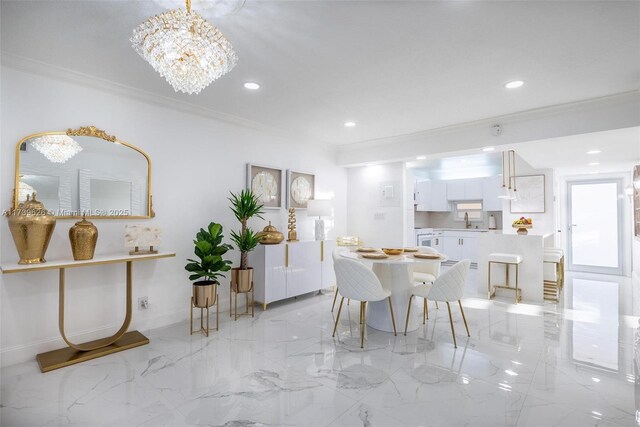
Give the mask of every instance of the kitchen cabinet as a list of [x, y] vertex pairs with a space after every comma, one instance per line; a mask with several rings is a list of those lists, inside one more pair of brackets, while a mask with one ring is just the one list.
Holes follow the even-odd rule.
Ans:
[[502, 211], [503, 207], [503, 199], [499, 198], [502, 188], [502, 177], [498, 176], [491, 177], [483, 179], [483, 197], [482, 195], [483, 203], [483, 211]]
[[443, 234], [442, 232], [437, 232], [436, 234], [435, 232], [432, 242], [432, 247], [441, 253], [444, 253], [444, 249]]
[[249, 263], [254, 269], [255, 300], [263, 303], [265, 310], [267, 304], [308, 293], [318, 291], [325, 286], [329, 287], [335, 284], [335, 279], [331, 253], [335, 245], [333, 241], [303, 241], [292, 243], [283, 243], [276, 245], [260, 245], [250, 254]]
[[444, 231], [442, 239], [443, 245], [442, 249], [437, 249], [441, 252], [447, 255], [448, 259], [452, 261], [459, 261], [463, 259], [469, 259], [473, 262], [477, 262], [478, 256], [478, 249], [477, 245], [479, 232], [469, 231]]
[[447, 188], [447, 198], [449, 201], [468, 200], [482, 200], [483, 196], [482, 190], [483, 178], [475, 178], [477, 179], [461, 180], [452, 180], [446, 182]]
[[423, 181], [417, 183], [417, 203], [416, 210], [421, 211], [446, 212], [450, 211], [449, 203], [447, 199], [447, 184], [443, 181]]

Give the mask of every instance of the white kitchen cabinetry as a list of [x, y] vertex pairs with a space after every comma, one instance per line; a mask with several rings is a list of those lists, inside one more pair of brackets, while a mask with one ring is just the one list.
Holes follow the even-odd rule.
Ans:
[[292, 243], [283, 243], [276, 245], [259, 245], [250, 255], [249, 263], [254, 269], [255, 300], [261, 302], [266, 310], [267, 304], [304, 294], [320, 290], [326, 283], [328, 287], [335, 284], [331, 253], [334, 246], [334, 241], [303, 241]]
[[503, 207], [503, 199], [498, 198], [500, 197], [502, 186], [502, 177], [498, 176], [491, 177], [483, 179], [483, 211], [502, 211]]
[[459, 261], [463, 259], [469, 259], [473, 262], [477, 262], [478, 256], [478, 252], [477, 241], [479, 232], [467, 231], [444, 231], [442, 239], [443, 247], [439, 251], [447, 255], [448, 259], [454, 261]]
[[483, 197], [482, 188], [483, 178], [476, 178], [478, 179], [459, 180], [446, 181], [447, 189], [447, 198], [449, 201], [470, 200], [481, 200]]
[[446, 212], [450, 211], [449, 203], [447, 197], [447, 186], [445, 181], [423, 181], [418, 183], [417, 184], [417, 205], [416, 210], [421, 211]]
[[441, 232], [435, 232], [434, 235], [432, 242], [432, 247], [441, 253], [444, 253], [444, 248], [443, 233]]

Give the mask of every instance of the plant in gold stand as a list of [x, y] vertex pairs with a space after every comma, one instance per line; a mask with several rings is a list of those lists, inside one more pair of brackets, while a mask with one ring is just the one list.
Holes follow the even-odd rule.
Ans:
[[[217, 289], [219, 277], [224, 277], [223, 273], [230, 270], [231, 261], [223, 259], [223, 254], [232, 249], [231, 245], [222, 243], [223, 237], [221, 224], [211, 222], [206, 230], [202, 229], [196, 234], [194, 254], [200, 259], [188, 259], [189, 263], [184, 268], [191, 273], [189, 280], [205, 279], [194, 282], [192, 286], [193, 294], [191, 300], [191, 326], [190, 331], [193, 335], [193, 308], [200, 308], [200, 329], [208, 337], [209, 329], [209, 308], [216, 303], [216, 330], [218, 330], [218, 323], [219, 301]], [[207, 309], [207, 324], [205, 329], [203, 325], [203, 309]]]
[[[235, 291], [235, 320], [238, 316], [237, 309], [237, 293], [246, 293], [246, 313], [248, 313], [249, 301], [248, 293], [251, 292], [252, 296], [251, 306], [252, 316], [254, 315], [253, 302], [253, 268], [248, 266], [248, 254], [260, 243], [260, 238], [257, 233], [247, 226], [248, 220], [253, 217], [262, 218], [263, 209], [263, 205], [251, 190], [246, 189], [238, 193], [232, 193], [228, 200], [231, 202], [231, 209], [241, 225], [239, 232], [231, 231], [231, 239], [241, 254], [240, 268], [231, 268], [230, 307], [231, 305], [231, 293]], [[233, 315], [230, 309], [230, 315]]]

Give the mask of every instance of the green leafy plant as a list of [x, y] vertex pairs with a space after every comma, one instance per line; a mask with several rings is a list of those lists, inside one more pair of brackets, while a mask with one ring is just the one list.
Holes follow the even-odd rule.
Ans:
[[231, 231], [231, 239], [241, 253], [241, 258], [240, 269], [247, 269], [248, 263], [248, 253], [256, 248], [260, 240], [256, 233], [247, 226], [247, 221], [254, 216], [263, 219], [261, 215], [263, 212], [263, 204], [260, 203], [257, 197], [251, 190], [246, 189], [238, 193], [231, 192], [231, 196], [227, 199], [231, 202], [231, 209], [238, 220], [241, 224], [241, 229], [239, 232]]
[[194, 280], [203, 279], [207, 281], [212, 281], [219, 285], [217, 278], [224, 277], [223, 273], [230, 270], [232, 261], [223, 259], [223, 255], [228, 251], [234, 248], [231, 245], [222, 243], [224, 237], [222, 233], [223, 230], [222, 225], [211, 222], [206, 230], [201, 228], [193, 242], [195, 246], [194, 253], [200, 260], [188, 259], [189, 263], [185, 266], [185, 270], [192, 273], [189, 277], [190, 280]]

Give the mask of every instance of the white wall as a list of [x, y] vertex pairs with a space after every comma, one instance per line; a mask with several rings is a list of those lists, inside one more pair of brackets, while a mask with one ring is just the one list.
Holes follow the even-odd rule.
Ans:
[[533, 227], [530, 231], [532, 234], [541, 235], [549, 233], [554, 233], [557, 231], [556, 222], [554, 188], [554, 173], [552, 169], [533, 169], [526, 161], [516, 154], [516, 163], [517, 167], [516, 172], [516, 176], [537, 175], [545, 174], [545, 213], [511, 213], [510, 205], [510, 201], [504, 199], [503, 204], [502, 226], [504, 234], [516, 234], [517, 230], [512, 227], [512, 222], [523, 216], [527, 218], [532, 218], [533, 222]]
[[[407, 171], [403, 162], [389, 164], [350, 168], [348, 172], [348, 220], [347, 225], [349, 235], [356, 236], [360, 238], [366, 246], [386, 247], [402, 247], [407, 237], [407, 208], [405, 171]], [[389, 200], [382, 197], [382, 188], [389, 185], [393, 186], [394, 197]]]
[[[59, 130], [94, 125], [146, 151], [152, 159], [153, 171], [152, 183], [155, 218], [151, 220], [94, 220], [100, 232], [96, 253], [123, 252], [123, 229], [125, 224], [142, 223], [160, 226], [163, 230], [163, 243], [159, 249], [176, 251], [176, 258], [134, 264], [134, 298], [149, 296], [150, 308], [146, 311], [135, 311], [131, 329], [145, 330], [189, 318], [188, 303], [191, 289], [187, 273], [183, 268], [186, 258], [192, 255], [192, 240], [197, 230], [211, 221], [222, 222], [227, 238], [230, 228], [237, 225], [228, 206], [227, 196], [230, 190], [238, 191], [245, 186], [245, 167], [248, 162], [316, 173], [317, 196], [334, 196], [335, 221], [329, 237], [346, 233], [347, 173], [335, 164], [335, 152], [300, 140], [282, 137], [166, 107], [152, 98], [131, 97], [11, 68], [2, 67], [1, 100], [0, 199], [3, 208], [9, 208], [14, 176], [14, 145], [23, 137], [34, 132]], [[57, 275], [55, 271], [4, 275], [0, 277], [0, 341], [2, 366], [33, 358], [37, 353], [63, 347], [57, 325], [58, 295]], [[124, 264], [67, 270], [67, 292], [66, 329], [72, 340], [79, 342], [113, 333], [124, 318]], [[59, 219], [47, 255], [49, 259], [71, 257], [67, 231], [74, 221]], [[17, 261], [17, 255], [5, 218], [0, 223], [0, 259], [5, 262]], [[301, 211], [298, 215], [298, 229], [301, 239], [313, 239], [313, 221]], [[264, 216], [282, 231], [286, 230], [286, 209]], [[266, 225], [265, 221], [254, 221], [253, 226], [258, 229]], [[235, 263], [239, 260], [236, 251], [229, 256]], [[221, 309], [227, 310], [226, 298], [222, 298]], [[226, 296], [228, 283], [224, 283], [221, 293]]]

